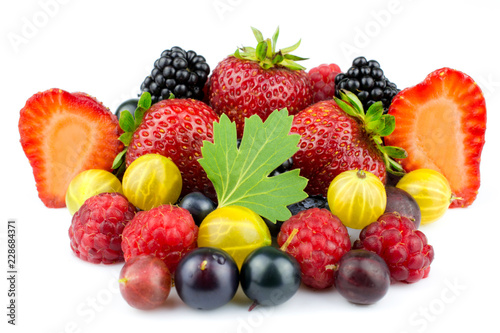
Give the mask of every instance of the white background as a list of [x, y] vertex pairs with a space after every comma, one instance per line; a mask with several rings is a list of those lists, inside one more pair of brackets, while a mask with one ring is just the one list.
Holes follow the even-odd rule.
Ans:
[[[392, 333], [440, 332], [453, 330], [483, 332], [498, 329], [498, 255], [499, 219], [497, 214], [499, 181], [495, 164], [499, 141], [500, 74], [498, 34], [500, 30], [497, 1], [467, 1], [279, 1], [223, 0], [186, 1], [134, 1], [30, 0], [2, 2], [0, 10], [1, 42], [0, 78], [2, 101], [1, 113], [0, 232], [0, 330], [11, 332], [174, 332], [284, 332], [309, 331], [318, 324], [324, 332], [353, 330]], [[212, 69], [224, 57], [243, 45], [255, 45], [250, 26], [256, 26], [269, 38], [279, 24], [281, 32], [279, 47], [290, 46], [302, 37], [302, 44], [295, 54], [311, 58], [303, 63], [308, 68], [333, 61], [346, 71], [354, 57], [362, 55], [380, 62], [388, 78], [402, 88], [416, 84], [432, 71], [445, 66], [461, 70], [474, 78], [482, 88], [487, 101], [488, 125], [481, 167], [482, 185], [476, 201], [470, 208], [449, 210], [440, 221], [422, 228], [436, 252], [429, 278], [412, 285], [394, 284], [384, 299], [372, 306], [354, 306], [333, 290], [317, 292], [302, 288], [294, 298], [279, 307], [247, 310], [250, 303], [239, 293], [229, 305], [211, 312], [195, 311], [184, 305], [173, 290], [165, 307], [152, 312], [142, 312], [129, 307], [118, 293], [117, 280], [121, 264], [109, 266], [89, 264], [76, 258], [70, 249], [68, 233], [71, 217], [66, 209], [47, 209], [38, 198], [31, 168], [21, 148], [17, 126], [19, 111], [31, 94], [51, 88], [85, 92], [96, 97], [113, 110], [125, 99], [136, 96], [141, 83], [163, 50], [178, 45], [205, 55]], [[6, 222], [13, 218], [17, 220], [18, 242], [17, 327], [7, 324], [7, 272]]]

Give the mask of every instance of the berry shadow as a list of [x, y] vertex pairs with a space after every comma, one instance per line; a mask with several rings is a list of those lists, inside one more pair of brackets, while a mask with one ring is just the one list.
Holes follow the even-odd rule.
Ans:
[[235, 306], [247, 309], [251, 306], [253, 302], [246, 296], [242, 289], [240, 284], [238, 288], [236, 293], [230, 303]]

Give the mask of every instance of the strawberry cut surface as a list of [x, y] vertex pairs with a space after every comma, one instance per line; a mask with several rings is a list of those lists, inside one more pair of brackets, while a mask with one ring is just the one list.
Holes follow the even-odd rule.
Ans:
[[403, 167], [407, 172], [422, 168], [433, 169], [442, 173], [449, 181], [453, 194], [458, 198], [451, 203], [450, 208], [469, 206], [476, 198], [480, 184], [480, 157], [485, 140], [486, 120], [486, 104], [481, 90], [471, 77], [459, 71], [444, 67], [429, 74], [424, 81], [417, 85], [403, 90], [395, 97], [388, 114], [395, 115], [396, 127], [393, 133], [385, 138], [385, 144], [394, 145], [404, 148], [409, 156], [401, 161]]
[[50, 208], [58, 208], [65, 207], [65, 194], [70, 181], [79, 173], [88, 169], [102, 169], [110, 171], [115, 156], [123, 147], [118, 138], [121, 132], [117, 118], [108, 109], [95, 99], [83, 93], [71, 93], [58, 89], [51, 89], [36, 94], [29, 98], [20, 113], [19, 128], [21, 145], [32, 167], [39, 196], [43, 203]]

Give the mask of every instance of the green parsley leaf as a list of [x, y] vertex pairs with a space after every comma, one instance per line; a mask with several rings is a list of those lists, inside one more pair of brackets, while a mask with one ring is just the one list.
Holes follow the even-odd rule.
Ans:
[[298, 149], [299, 134], [290, 134], [293, 117], [288, 115], [287, 109], [275, 110], [264, 123], [259, 116], [254, 115], [246, 119], [243, 136], [238, 150], [237, 144], [236, 125], [223, 113], [218, 123], [215, 121], [213, 131], [214, 139], [213, 143], [205, 141], [201, 149], [203, 157], [198, 160], [212, 182], [216, 191], [220, 207], [232, 205], [238, 205], [246, 207], [274, 223], [278, 220], [285, 221], [292, 215], [286, 206], [307, 198], [307, 193], [303, 192], [307, 184], [307, 179], [300, 176], [298, 168], [270, 178], [270, 173], [295, 153]]

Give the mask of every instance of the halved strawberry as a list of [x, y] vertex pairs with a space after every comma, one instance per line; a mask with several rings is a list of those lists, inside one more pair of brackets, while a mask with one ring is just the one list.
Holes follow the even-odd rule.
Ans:
[[475, 200], [480, 184], [480, 157], [485, 140], [486, 118], [486, 107], [484, 98], [480, 88], [469, 76], [459, 71], [448, 68], [442, 68], [429, 74], [424, 81], [413, 87], [405, 89], [398, 94], [394, 99], [388, 113], [395, 116], [396, 127], [393, 133], [385, 138], [385, 142], [390, 145], [396, 145], [405, 149], [409, 156], [400, 162], [406, 171], [410, 171], [421, 168], [428, 168], [436, 170], [445, 175], [449, 182], [454, 195], [459, 198], [453, 201], [450, 207], [467, 207]]
[[110, 171], [115, 157], [124, 147], [118, 139], [121, 133], [116, 116], [94, 98], [82, 93], [71, 93], [58, 89], [51, 89], [36, 94], [29, 98], [20, 113], [19, 128], [21, 145], [32, 167], [40, 199], [48, 208], [56, 208], [65, 207], [65, 194], [70, 181], [80, 172], [89, 169], [102, 169]]

